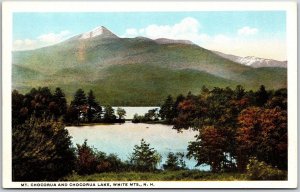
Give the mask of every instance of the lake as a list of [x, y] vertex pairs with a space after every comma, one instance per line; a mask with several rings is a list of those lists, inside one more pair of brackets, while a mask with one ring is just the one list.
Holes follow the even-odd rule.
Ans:
[[[134, 145], [139, 145], [142, 138], [148, 143], [150, 143], [150, 147], [155, 149], [163, 156], [160, 166], [165, 163], [166, 157], [169, 152], [182, 152], [187, 154], [187, 147], [189, 142], [195, 140], [194, 136], [198, 133], [190, 130], [185, 130], [180, 134], [169, 125], [157, 124], [135, 124], [127, 121], [123, 124], [100, 125], [88, 126], [83, 126], [79, 127], [73, 126], [67, 128], [69, 132], [72, 137], [72, 141], [74, 145], [83, 143], [86, 138], [88, 141], [88, 145], [93, 147], [100, 151], [107, 153], [113, 153], [118, 155], [123, 161], [128, 160], [128, 158], [133, 151]], [[195, 165], [197, 161], [185, 159], [188, 168], [195, 169], [194, 165]], [[208, 166], [204, 166], [199, 168], [202, 170], [208, 170]]]
[[[149, 111], [147, 110], [154, 109], [158, 109], [159, 111], [160, 107], [120, 107], [123, 108], [126, 112], [125, 120], [126, 119], [133, 119], [134, 115], [134, 114], [143, 115]], [[113, 107], [113, 108], [115, 111], [115, 113], [118, 107]]]

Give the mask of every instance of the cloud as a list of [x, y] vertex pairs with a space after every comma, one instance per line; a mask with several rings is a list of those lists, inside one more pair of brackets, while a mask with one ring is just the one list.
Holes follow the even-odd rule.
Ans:
[[238, 37], [231, 38], [227, 37], [223, 37], [222, 35], [217, 37], [212, 38], [201, 46], [211, 50], [219, 51], [224, 53], [231, 54], [239, 56], [253, 56], [278, 60], [286, 60], [287, 57], [286, 52], [286, 41], [283, 39], [262, 39], [264, 40], [258, 39], [254, 40], [246, 39]]
[[130, 37], [139, 36], [137, 35], [143, 36], [154, 39], [160, 38], [181, 39], [185, 39], [192, 40], [199, 39], [203, 38], [203, 36], [199, 36], [200, 23], [194, 18], [190, 17], [183, 18], [180, 22], [173, 25], [162, 25], [152, 24], [144, 28], [137, 29], [135, 28], [130, 28], [126, 29], [126, 33], [122, 36]]
[[256, 28], [252, 28], [248, 26], [246, 26], [242, 28], [237, 30], [238, 35], [245, 36], [253, 35], [257, 34], [259, 30]]
[[133, 28], [128, 28], [130, 29], [126, 29], [126, 34], [130, 36], [134, 36], [138, 35], [138, 33], [137, 29]]
[[249, 39], [245, 37], [252, 36], [258, 34], [259, 30], [256, 28], [245, 26], [237, 30], [237, 34], [222, 34], [221, 30], [219, 34], [210, 35], [202, 32], [200, 23], [197, 19], [190, 17], [186, 17], [177, 23], [173, 25], [162, 25], [152, 24], [147, 26], [143, 28], [128, 28], [125, 34], [121, 37], [131, 37], [142, 36], [147, 37], [152, 39], [163, 38], [189, 40], [193, 42], [198, 45], [207, 49], [219, 51], [230, 54], [241, 56], [256, 56], [266, 58], [271, 58], [281, 60], [286, 60], [286, 49], [285, 40], [283, 39], [277, 40], [279, 39], [274, 37], [267, 39], [261, 39], [254, 38]]
[[39, 35], [37, 38], [33, 39], [27, 39], [29, 38], [23, 39], [19, 39], [14, 41], [13, 44], [13, 50], [29, 50], [38, 48], [55, 44], [60, 42], [70, 36], [71, 32], [67, 30], [65, 30], [58, 33], [50, 33]]
[[57, 33], [51, 33], [40, 35], [37, 39], [42, 42], [51, 44], [52, 43], [56, 43], [62, 41], [65, 37], [69, 35], [71, 33], [67, 30], [63, 30], [65, 31], [60, 31], [62, 32], [55, 34]]
[[33, 49], [37, 48], [37, 41], [35, 40], [29, 39], [26, 39], [22, 40], [15, 40], [13, 43], [13, 50], [24, 50]]

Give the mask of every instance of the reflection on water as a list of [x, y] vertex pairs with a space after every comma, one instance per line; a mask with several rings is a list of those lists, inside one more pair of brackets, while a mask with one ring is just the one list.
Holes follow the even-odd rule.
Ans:
[[[128, 158], [133, 151], [134, 145], [139, 145], [142, 138], [148, 143], [150, 143], [150, 147], [155, 148], [163, 157], [161, 165], [165, 162], [168, 152], [182, 152], [187, 153], [188, 142], [196, 140], [194, 137], [197, 133], [189, 130], [179, 133], [175, 130], [170, 125], [154, 124], [134, 124], [130, 122], [127, 122], [123, 124], [101, 125], [90, 126], [74, 127], [67, 127], [71, 136], [73, 137], [72, 140], [73, 144], [82, 144], [84, 141], [84, 139], [88, 139], [88, 145], [92, 146], [98, 150], [108, 153], [114, 153], [118, 155], [122, 160], [128, 160]], [[196, 162], [193, 160], [186, 160], [187, 167], [193, 169]], [[207, 167], [203, 167], [200, 169], [207, 169]]]

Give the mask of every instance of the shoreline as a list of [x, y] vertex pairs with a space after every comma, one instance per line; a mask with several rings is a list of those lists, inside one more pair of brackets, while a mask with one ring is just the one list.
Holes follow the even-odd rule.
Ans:
[[72, 124], [65, 124], [65, 126], [70, 127], [70, 126], [77, 127], [89, 126], [106, 125], [123, 124], [127, 123], [140, 124], [159, 124], [168, 125], [172, 125], [174, 124], [169, 124], [164, 121], [156, 121], [140, 122], [136, 123], [132, 122], [132, 119], [125, 119], [125, 121], [123, 122], [117, 122], [113, 123], [115, 122], [109, 123], [102, 122], [88, 123]]

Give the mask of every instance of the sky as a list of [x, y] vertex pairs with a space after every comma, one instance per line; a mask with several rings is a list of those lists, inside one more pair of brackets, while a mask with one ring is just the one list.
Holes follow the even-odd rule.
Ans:
[[286, 12], [282, 11], [206, 11], [196, 12], [123, 12], [73, 13], [13, 13], [13, 50], [25, 50], [38, 48], [58, 43], [71, 37], [91, 30], [99, 26], [104, 26], [120, 37], [131, 37], [142, 36], [154, 39], [161, 38], [180, 39], [189, 40], [202, 47], [212, 50], [220, 51], [224, 53], [242, 56], [253, 56], [281, 60], [286, 60]]

